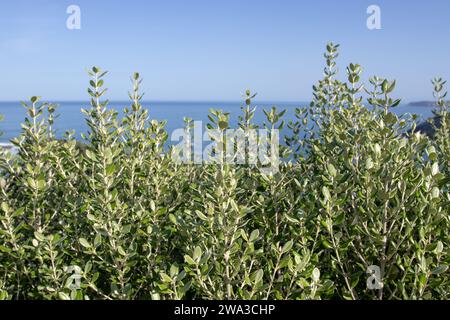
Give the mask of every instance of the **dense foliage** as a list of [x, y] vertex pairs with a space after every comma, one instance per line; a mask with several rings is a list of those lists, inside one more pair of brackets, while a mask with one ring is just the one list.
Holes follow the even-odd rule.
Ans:
[[[282, 120], [284, 112], [274, 109], [266, 111], [266, 126], [289, 132], [280, 151], [285, 160], [276, 174], [263, 174], [256, 165], [212, 164], [204, 165], [175, 163], [166, 149], [168, 135], [164, 128], [165, 123], [149, 119], [149, 113], [141, 106], [140, 75], [134, 74], [130, 105], [120, 120], [116, 111], [108, 109], [103, 80], [106, 73], [95, 67], [89, 72], [91, 107], [84, 111], [89, 129], [82, 148], [69, 131], [62, 140], [55, 138], [55, 105], [43, 103], [35, 96], [25, 105], [28, 112], [21, 135], [13, 141], [18, 153], [2, 151], [0, 162], [0, 299], [354, 299], [449, 299], [449, 194], [450, 136], [449, 107], [445, 102], [444, 81], [437, 79], [433, 81], [440, 125], [432, 139], [416, 131], [416, 118], [409, 115], [397, 116], [391, 111], [401, 101], [391, 98], [396, 82], [374, 77], [367, 88], [360, 82], [361, 66], [349, 64], [345, 81], [338, 80], [336, 62], [338, 46], [331, 43], [327, 47], [324, 78], [313, 87], [314, 98], [310, 105], [296, 110], [296, 119], [285, 124]], [[239, 126], [244, 129], [254, 128], [253, 94], [247, 90]], [[368, 267], [372, 265], [380, 267], [383, 285], [374, 290], [367, 287]], [[210, 116], [211, 126], [223, 131], [228, 127], [228, 115], [216, 109]], [[190, 130], [191, 120], [186, 118], [186, 131]]]

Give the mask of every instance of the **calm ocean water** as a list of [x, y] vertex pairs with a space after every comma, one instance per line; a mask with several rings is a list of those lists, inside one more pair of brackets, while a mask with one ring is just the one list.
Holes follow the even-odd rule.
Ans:
[[[183, 127], [183, 117], [189, 117], [195, 120], [202, 120], [205, 124], [209, 121], [207, 117], [210, 108], [221, 109], [231, 114], [231, 126], [235, 127], [240, 111], [241, 102], [144, 102], [143, 106], [149, 110], [150, 117], [153, 119], [168, 121], [166, 128], [170, 135], [173, 130], [177, 128]], [[87, 133], [87, 128], [81, 108], [89, 108], [89, 103], [77, 102], [58, 102], [59, 106], [56, 113], [60, 115], [55, 122], [55, 128], [59, 137], [63, 135], [66, 130], [75, 130], [77, 138], [81, 138], [80, 133]], [[3, 134], [0, 138], [0, 143], [7, 143], [11, 139], [18, 136], [21, 130], [21, 124], [26, 116], [25, 108], [18, 102], [0, 102], [0, 114], [4, 116], [4, 120], [0, 122], [0, 130]], [[278, 102], [268, 103], [255, 103], [257, 109], [254, 121], [261, 124], [265, 118], [262, 109], [269, 109], [273, 106], [277, 106], [279, 110], [286, 109], [285, 120], [293, 119], [295, 112], [295, 108], [309, 105], [305, 102], [295, 103], [288, 103]], [[424, 119], [430, 117], [432, 108], [428, 106], [415, 106], [401, 105], [393, 110], [398, 114], [411, 113], [417, 114]], [[117, 110], [121, 116], [123, 108], [128, 106], [130, 102], [110, 102], [109, 107]]]

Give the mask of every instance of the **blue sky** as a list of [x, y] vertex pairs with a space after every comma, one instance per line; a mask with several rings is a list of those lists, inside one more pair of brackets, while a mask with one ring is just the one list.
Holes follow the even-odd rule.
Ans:
[[[420, 1], [388, 1], [372, 0], [344, 1], [320, 0], [310, 1], [216, 0], [162, 1], [136, 0], [120, 1], [48, 0], [3, 1], [0, 5], [0, 100], [21, 100], [33, 95], [40, 95], [49, 100], [81, 100], [87, 98], [86, 88], [88, 80], [84, 69], [96, 64], [111, 72], [106, 80], [110, 99], [127, 99], [131, 73], [138, 70], [144, 77], [143, 89], [148, 100], [239, 100], [242, 92], [248, 88], [259, 93], [259, 99], [269, 101], [302, 101], [311, 99], [311, 85], [322, 76], [323, 60], [322, 55], [326, 43], [331, 40], [341, 44], [340, 69], [344, 73], [346, 64], [352, 62], [361, 63], [365, 78], [374, 74], [398, 80], [397, 95], [405, 100], [432, 99], [430, 79], [438, 75], [450, 80], [450, 0]], [[367, 6], [375, 4], [381, 8], [381, 30], [368, 30], [366, 26]], [[67, 7], [76, 3], [81, 9], [81, 30], [66, 29]]]

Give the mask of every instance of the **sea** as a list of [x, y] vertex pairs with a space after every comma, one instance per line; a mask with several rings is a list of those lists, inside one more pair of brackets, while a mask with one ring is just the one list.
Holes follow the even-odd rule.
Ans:
[[[148, 109], [150, 118], [155, 119], [160, 121], [165, 120], [167, 121], [166, 129], [169, 135], [176, 129], [184, 127], [184, 117], [188, 117], [196, 121], [203, 121], [204, 126], [209, 121], [208, 116], [210, 108], [219, 109], [230, 113], [230, 124], [231, 128], [236, 128], [238, 116], [242, 114], [241, 110], [242, 102], [203, 102], [181, 101], [173, 102], [150, 101], [142, 103], [143, 107]], [[58, 106], [56, 110], [57, 117], [54, 126], [58, 137], [62, 137], [67, 130], [74, 130], [76, 139], [82, 140], [81, 133], [88, 133], [88, 128], [85, 120], [85, 116], [81, 111], [82, 108], [90, 108], [89, 102], [76, 101], [66, 102], [57, 102]], [[5, 146], [9, 144], [11, 139], [20, 135], [22, 129], [21, 124], [27, 116], [26, 109], [22, 106], [20, 102], [0, 102], [0, 113], [4, 118], [0, 123], [0, 144]], [[253, 121], [257, 124], [262, 124], [266, 118], [262, 109], [269, 110], [272, 106], [276, 106], [278, 110], [287, 110], [283, 118], [287, 122], [295, 117], [295, 108], [309, 106], [308, 102], [279, 102], [255, 102], [254, 104], [257, 108]], [[419, 122], [423, 121], [432, 116], [432, 108], [428, 105], [417, 105], [411, 106], [406, 104], [402, 104], [392, 110], [398, 115], [407, 113], [419, 115]], [[130, 106], [130, 102], [113, 101], [109, 103], [108, 108], [113, 108], [119, 112], [119, 118], [123, 113], [123, 109]]]

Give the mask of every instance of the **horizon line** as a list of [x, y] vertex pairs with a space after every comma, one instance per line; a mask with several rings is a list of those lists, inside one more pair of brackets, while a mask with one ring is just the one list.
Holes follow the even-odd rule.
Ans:
[[[245, 100], [208, 100], [196, 100], [192, 99], [186, 100], [172, 100], [157, 99], [153, 100], [142, 100], [140, 104], [149, 103], [240, 103], [245, 104]], [[257, 103], [262, 103], [266, 104], [273, 103], [287, 103], [291, 104], [300, 103], [310, 103], [312, 100], [252, 100], [252, 102]], [[60, 99], [41, 99], [40, 102], [55, 103], [89, 103], [91, 99], [70, 100]], [[131, 103], [131, 100], [115, 99], [105, 99], [104, 101], [108, 100], [111, 103]], [[0, 100], [0, 103], [14, 103], [27, 102], [28, 100]]]
[[[196, 100], [192, 99], [184, 100], [172, 100], [157, 99], [153, 100], [145, 100], [141, 101], [141, 104], [156, 103], [190, 103], [188, 104], [200, 103], [204, 104], [211, 103], [222, 103], [245, 104], [245, 100], [203, 100]], [[311, 101], [311, 99], [299, 100], [256, 100], [252, 100], [252, 104], [270, 104], [274, 103], [297, 104], [309, 104]], [[53, 103], [88, 103], [91, 101], [88, 99], [82, 100], [60, 99], [46, 99], [41, 102]], [[401, 99], [401, 104], [405, 104], [421, 102], [434, 102], [434, 99], [425, 99], [405, 100]], [[131, 100], [113, 99], [104, 99], [111, 103], [131, 103]], [[16, 103], [27, 102], [27, 100], [19, 99], [21, 100], [0, 100], [0, 103]]]

